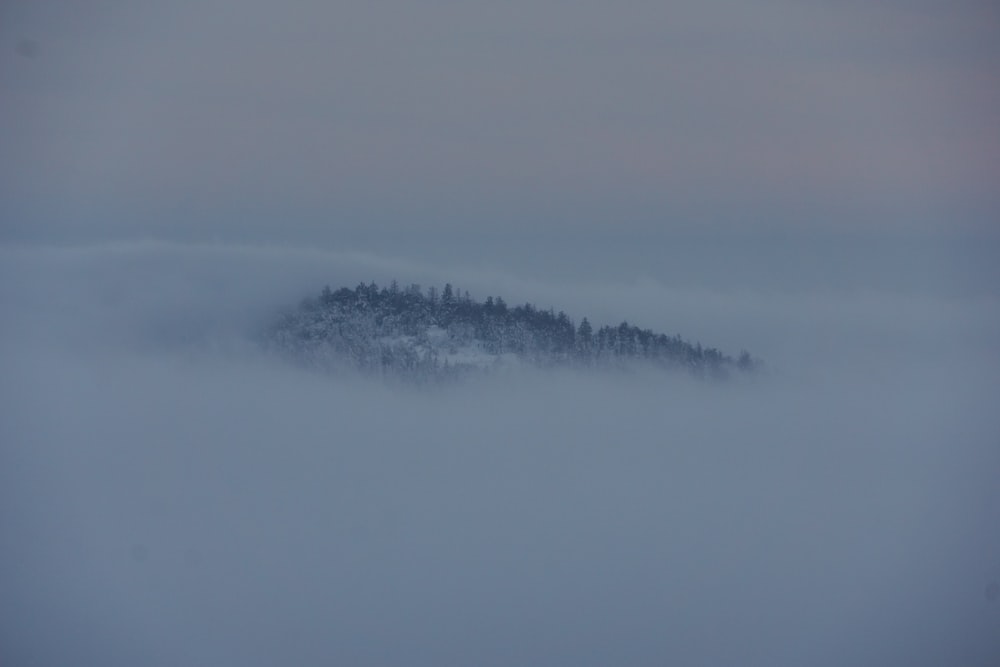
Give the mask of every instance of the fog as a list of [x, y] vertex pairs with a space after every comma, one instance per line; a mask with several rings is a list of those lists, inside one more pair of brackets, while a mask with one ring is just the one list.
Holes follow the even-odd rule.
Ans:
[[[512, 665], [888, 665], [996, 665], [1000, 658], [1000, 528], [999, 299], [987, 291], [815, 288], [711, 282], [678, 285], [654, 275], [578, 280], [488, 266], [422, 262], [418, 255], [339, 252], [289, 247], [147, 243], [5, 247], [0, 254], [0, 523], [0, 656], [10, 665]], [[270, 317], [323, 287], [395, 279], [427, 285], [451, 282], [480, 299], [496, 294], [611, 325], [623, 319], [736, 352], [744, 346], [766, 361], [767, 373], [745, 381], [716, 384], [673, 374], [521, 370], [447, 386], [418, 388], [359, 376], [326, 375], [290, 365], [261, 350], [255, 337]]]
[[[0, 666], [269, 665], [982, 665], [1000, 665], [1000, 237], [999, 12], [992, 2], [797, 2], [782, 0], [455, 3], [202, 1], [161, 3], [4, 0], [0, 16]], [[260, 345], [261, 331], [280, 313], [323, 289], [395, 280], [561, 310], [596, 326], [628, 323], [763, 360], [764, 373], [721, 384], [676, 374], [515, 368], [456, 384], [422, 386], [346, 373], [328, 375], [290, 363]]]

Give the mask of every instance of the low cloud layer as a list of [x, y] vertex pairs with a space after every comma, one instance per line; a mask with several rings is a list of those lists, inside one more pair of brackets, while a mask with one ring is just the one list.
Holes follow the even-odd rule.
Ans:
[[[993, 665], [1000, 657], [1000, 603], [986, 595], [1000, 575], [1000, 464], [996, 338], [1000, 325], [996, 299], [882, 293], [771, 294], [668, 288], [660, 284], [578, 286], [513, 278], [496, 271], [465, 272], [373, 256], [280, 249], [139, 244], [67, 249], [5, 249], [0, 264], [4, 328], [0, 338], [0, 522], [0, 553], [0, 649], [11, 664], [369, 664], [373, 665], [526, 664]], [[422, 393], [360, 377], [330, 377], [286, 366], [253, 347], [254, 327], [323, 286], [393, 279], [434, 285], [464, 277], [474, 295], [498, 294], [613, 323], [620, 317], [723, 347], [744, 345], [767, 359], [771, 373], [752, 382], [716, 385], [679, 377], [525, 372]]]

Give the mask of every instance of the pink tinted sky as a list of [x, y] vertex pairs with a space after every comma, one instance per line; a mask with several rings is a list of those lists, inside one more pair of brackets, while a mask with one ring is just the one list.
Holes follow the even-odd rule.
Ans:
[[124, 236], [172, 236], [168, 211], [197, 216], [222, 236], [239, 238], [244, 231], [310, 225], [449, 225], [470, 228], [519, 220], [537, 225], [676, 227], [713, 221], [716, 227], [754, 222], [794, 226], [991, 231], [1000, 211], [1000, 15], [992, 2], [792, 2], [784, 0], [607, 3], [536, 0], [473, 7], [466, 3], [259, 2], [93, 3], [14, 0], [0, 10], [0, 83], [6, 111], [0, 116], [0, 236], [57, 236], [77, 218]]

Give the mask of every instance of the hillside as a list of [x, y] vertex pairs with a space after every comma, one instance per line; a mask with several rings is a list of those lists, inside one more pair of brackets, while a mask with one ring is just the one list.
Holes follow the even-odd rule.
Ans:
[[681, 371], [703, 377], [724, 378], [735, 372], [750, 372], [759, 364], [744, 350], [737, 360], [713, 348], [622, 322], [618, 325], [595, 328], [585, 316], [578, 324], [562, 311], [538, 309], [530, 303], [509, 307], [501, 297], [487, 297], [483, 303], [472, 299], [467, 292], [461, 294], [448, 284], [440, 291], [432, 286], [426, 292], [416, 283], [402, 289], [395, 281], [388, 287], [360, 284], [354, 289], [325, 287], [318, 297], [305, 299], [295, 311], [284, 314], [267, 332], [267, 344], [286, 357], [327, 370], [353, 369], [416, 380], [439, 379], [516, 365], [602, 367], [628, 367], [643, 364], [673, 372]]

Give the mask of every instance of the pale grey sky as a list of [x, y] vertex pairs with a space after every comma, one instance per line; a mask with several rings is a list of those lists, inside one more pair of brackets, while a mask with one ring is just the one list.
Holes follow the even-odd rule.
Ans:
[[347, 238], [362, 246], [373, 237], [511, 236], [549, 240], [571, 234], [668, 238], [674, 234], [851, 233], [905, 236], [916, 233], [992, 233], [1000, 211], [1000, 13], [991, 2], [637, 2], [611, 3], [547, 0], [488, 3], [430, 2], [74, 2], [14, 0], [0, 9], [0, 239], [48, 241], [153, 238], [329, 244]]

